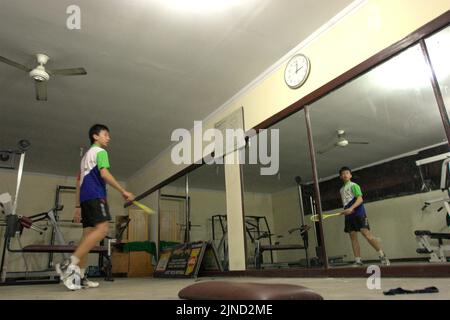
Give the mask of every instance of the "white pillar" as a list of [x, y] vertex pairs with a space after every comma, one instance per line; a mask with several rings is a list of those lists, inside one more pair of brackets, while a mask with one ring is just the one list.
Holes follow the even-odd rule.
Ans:
[[[238, 151], [225, 155], [225, 172], [226, 194], [227, 216], [228, 244], [229, 266], [230, 271], [246, 270], [245, 243], [244, 218], [242, 192], [241, 177], [241, 167], [238, 161], [231, 161], [232, 158], [236, 159], [239, 152]], [[236, 163], [234, 164], [226, 164], [228, 163]]]

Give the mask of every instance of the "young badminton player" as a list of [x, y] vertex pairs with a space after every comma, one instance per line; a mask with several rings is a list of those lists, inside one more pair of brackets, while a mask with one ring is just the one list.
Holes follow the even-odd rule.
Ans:
[[359, 185], [351, 181], [352, 175], [350, 168], [346, 167], [342, 167], [339, 171], [340, 177], [344, 184], [340, 190], [341, 197], [344, 208], [343, 214], [345, 215], [345, 227], [344, 232], [349, 233], [353, 251], [355, 258], [354, 266], [358, 267], [363, 265], [361, 258], [360, 248], [358, 240], [358, 232], [360, 232], [368, 242], [378, 253], [382, 265], [390, 266], [390, 262], [380, 245], [371, 232], [363, 201], [363, 195]]
[[109, 163], [107, 151], [104, 149], [108, 146], [110, 139], [109, 130], [105, 125], [96, 124], [89, 129], [89, 136], [92, 146], [86, 153], [81, 162], [80, 174], [77, 181], [76, 206], [74, 217], [74, 222], [82, 222], [83, 226], [83, 234], [80, 243], [71, 257], [60, 264], [56, 264], [56, 269], [64, 285], [71, 290], [77, 290], [83, 288], [89, 288], [98, 287], [99, 283], [88, 280], [85, 273], [85, 268], [87, 261], [87, 257], [90, 250], [108, 234], [110, 215], [107, 200], [106, 184], [108, 184], [120, 192], [126, 201], [134, 201], [134, 195], [123, 188], [112, 175], [109, 171]]

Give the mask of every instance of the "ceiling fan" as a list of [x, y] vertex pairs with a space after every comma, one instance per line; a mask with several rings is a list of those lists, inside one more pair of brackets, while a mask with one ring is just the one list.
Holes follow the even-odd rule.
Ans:
[[366, 145], [370, 143], [366, 141], [350, 141], [346, 138], [346, 134], [345, 130], [337, 130], [337, 141], [335, 142], [331, 145], [324, 149], [318, 151], [318, 154], [323, 154], [331, 150], [336, 147], [345, 147], [349, 145], [350, 144], [355, 144]]
[[47, 86], [46, 82], [50, 80], [50, 75], [62, 75], [66, 76], [81, 75], [86, 75], [87, 73], [84, 68], [55, 69], [50, 70], [45, 68], [45, 64], [48, 62], [49, 58], [46, 54], [36, 54], [38, 65], [33, 69], [4, 57], [0, 56], [0, 61], [29, 73], [29, 76], [33, 79], [35, 83], [36, 99], [39, 101], [47, 101]]

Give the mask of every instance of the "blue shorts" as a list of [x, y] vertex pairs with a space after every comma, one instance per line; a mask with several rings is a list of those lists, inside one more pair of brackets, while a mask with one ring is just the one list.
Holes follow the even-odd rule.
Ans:
[[362, 229], [366, 229], [370, 230], [369, 222], [367, 217], [364, 213], [364, 215], [351, 215], [345, 218], [345, 227], [344, 232], [348, 233], [353, 232], [358, 232]]

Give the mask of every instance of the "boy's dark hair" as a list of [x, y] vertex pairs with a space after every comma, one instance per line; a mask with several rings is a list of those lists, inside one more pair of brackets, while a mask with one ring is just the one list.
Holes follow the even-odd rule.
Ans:
[[94, 135], [99, 135], [102, 130], [105, 130], [109, 132], [109, 128], [107, 126], [100, 124], [96, 124], [92, 126], [89, 131], [89, 137], [91, 144], [94, 144], [95, 142]]
[[340, 175], [341, 175], [343, 171], [349, 171], [352, 175], [352, 172], [350, 168], [345, 166], [341, 168], [340, 167], [339, 174]]

